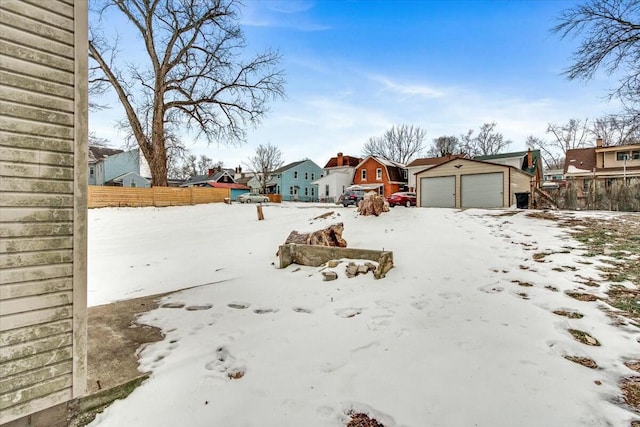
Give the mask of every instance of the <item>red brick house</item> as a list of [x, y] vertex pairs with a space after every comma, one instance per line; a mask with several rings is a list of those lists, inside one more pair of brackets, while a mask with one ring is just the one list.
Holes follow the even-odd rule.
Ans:
[[406, 191], [408, 182], [407, 171], [405, 165], [377, 157], [369, 156], [357, 164], [353, 180], [353, 184], [370, 191], [375, 191], [380, 195], [387, 197], [396, 192], [401, 191]]

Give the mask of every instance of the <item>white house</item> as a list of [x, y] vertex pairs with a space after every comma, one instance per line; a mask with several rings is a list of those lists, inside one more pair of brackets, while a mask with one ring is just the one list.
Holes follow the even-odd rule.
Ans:
[[353, 182], [353, 178], [356, 167], [362, 159], [351, 156], [346, 156], [339, 152], [336, 157], [332, 157], [323, 168], [323, 176], [319, 179], [311, 183], [318, 186], [318, 197], [319, 201], [334, 202], [338, 200], [341, 195], [345, 192], [346, 187], [350, 186]]

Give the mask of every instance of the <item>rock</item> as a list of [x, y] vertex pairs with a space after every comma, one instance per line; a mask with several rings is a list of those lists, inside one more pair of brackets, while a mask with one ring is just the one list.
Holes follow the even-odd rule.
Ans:
[[323, 277], [323, 281], [332, 281], [337, 279], [338, 277], [336, 272], [332, 271], [325, 271], [327, 272], [322, 272]]
[[327, 263], [327, 267], [332, 268], [334, 268], [338, 266], [341, 262], [340, 260], [329, 260]]
[[369, 267], [366, 265], [358, 265], [357, 274], [367, 274], [369, 271]]
[[354, 277], [358, 274], [358, 265], [352, 262], [350, 262], [346, 267], [346, 273], [347, 277], [351, 278]]

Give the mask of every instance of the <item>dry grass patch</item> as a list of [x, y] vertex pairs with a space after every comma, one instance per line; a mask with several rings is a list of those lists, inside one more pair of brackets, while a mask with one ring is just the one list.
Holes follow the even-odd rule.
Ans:
[[573, 319], [580, 319], [584, 317], [584, 315], [578, 312], [573, 311], [559, 310], [554, 310], [553, 313], [557, 315], [564, 316]]
[[589, 358], [584, 357], [574, 356], [564, 355], [563, 357], [568, 360], [586, 367], [591, 369], [595, 369], [598, 368], [597, 363], [593, 360]]
[[545, 288], [553, 292], [559, 292], [559, 289], [557, 287], [550, 285], [546, 285]]
[[534, 285], [530, 283], [518, 280], [512, 280], [511, 282], [513, 283], [517, 283], [519, 286], [526, 287], [531, 287]]
[[347, 414], [351, 417], [351, 419], [346, 427], [386, 427], [380, 423], [376, 420], [371, 418], [367, 415], [363, 413], [351, 413]]
[[568, 329], [568, 332], [578, 341], [586, 345], [595, 346], [599, 346], [601, 345], [599, 341], [586, 332], [580, 330], [572, 329]]
[[640, 372], [640, 360], [635, 360], [637, 361], [630, 361], [624, 362], [625, 366], [626, 366], [630, 369], [637, 372]]
[[599, 299], [598, 297], [592, 294], [587, 293], [570, 291], [566, 291], [565, 294], [577, 300], [587, 302], [591, 302], [595, 301]]
[[640, 376], [634, 376], [625, 378], [620, 382], [620, 386], [624, 400], [636, 413], [640, 413]]

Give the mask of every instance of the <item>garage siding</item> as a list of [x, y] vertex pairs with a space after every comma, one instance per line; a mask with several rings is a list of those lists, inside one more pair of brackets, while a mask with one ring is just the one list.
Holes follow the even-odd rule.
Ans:
[[[429, 190], [422, 187], [422, 182], [437, 182], [435, 181], [424, 181], [424, 179], [451, 177], [455, 177], [455, 207], [459, 208], [462, 207], [470, 207], [468, 201], [466, 206], [463, 203], [462, 195], [464, 191], [462, 177], [469, 176], [476, 176], [498, 174], [503, 177], [502, 182], [502, 204], [496, 207], [507, 207], [515, 203], [514, 192], [526, 192], [530, 191], [530, 184], [531, 176], [518, 169], [504, 165], [494, 164], [487, 162], [465, 159], [455, 159], [450, 161], [423, 171], [416, 174], [416, 181], [419, 187], [417, 192], [418, 198], [418, 206], [429, 206], [429, 199], [426, 192]], [[466, 191], [469, 192], [468, 186]]]
[[0, 219], [0, 370], [0, 424], [20, 418], [83, 394], [86, 386], [86, 241], [87, 91], [86, 2], [69, 0], [1, 0], [0, 5]]

